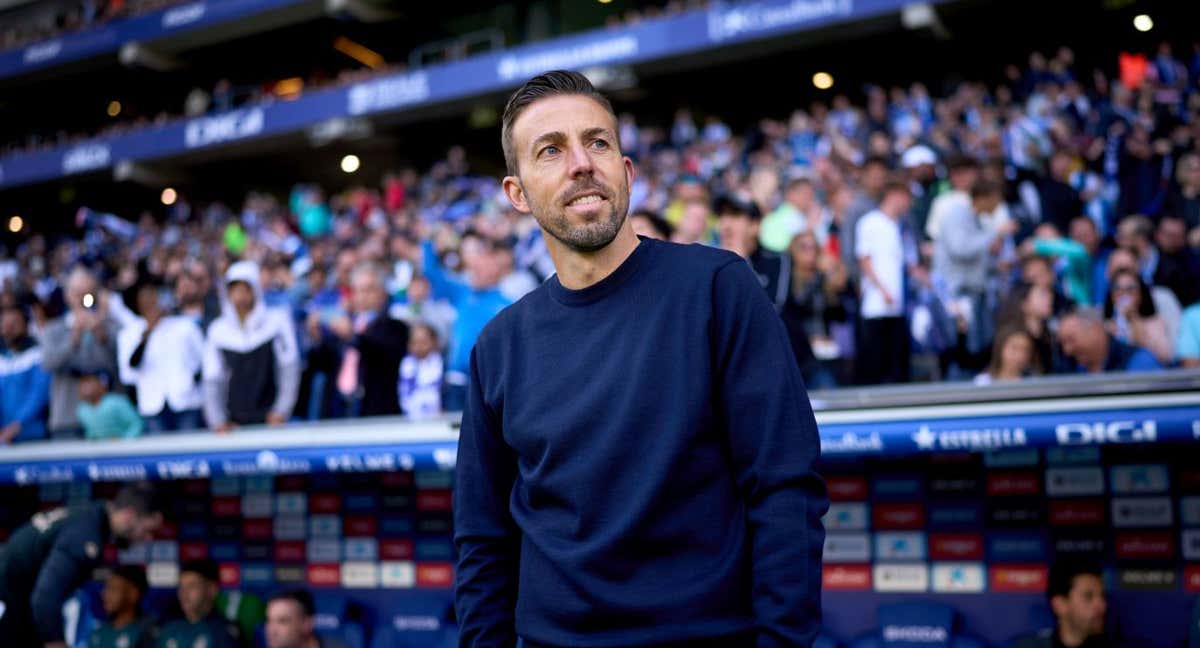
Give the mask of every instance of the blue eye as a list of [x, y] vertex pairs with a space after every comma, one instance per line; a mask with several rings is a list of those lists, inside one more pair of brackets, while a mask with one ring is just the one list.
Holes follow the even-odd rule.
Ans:
[[593, 141], [593, 146], [597, 146], [600, 148], [608, 148], [608, 144], [607, 141], [600, 139]]
[[541, 154], [545, 155], [546, 154], [551, 154], [557, 153], [559, 149], [555, 146], [547, 146], [542, 149]]

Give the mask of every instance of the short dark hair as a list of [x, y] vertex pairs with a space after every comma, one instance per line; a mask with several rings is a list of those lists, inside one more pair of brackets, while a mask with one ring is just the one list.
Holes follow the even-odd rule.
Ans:
[[960, 170], [978, 170], [980, 165], [974, 157], [960, 154], [952, 156], [947, 163], [947, 168], [952, 172]]
[[181, 574], [190, 572], [200, 576], [206, 580], [213, 583], [219, 583], [220, 579], [219, 568], [218, 564], [210, 557], [195, 559], [184, 562], [179, 570]]
[[1048, 601], [1060, 596], [1069, 597], [1076, 577], [1083, 575], [1091, 575], [1102, 579], [1102, 571], [1099, 565], [1088, 559], [1060, 559], [1053, 564], [1049, 572], [1046, 596]]
[[629, 218], [638, 217], [645, 218], [655, 230], [661, 236], [665, 239], [669, 239], [674, 231], [671, 224], [655, 212], [647, 209], [639, 209], [631, 214]]
[[910, 197], [912, 196], [912, 189], [907, 183], [902, 180], [893, 178], [888, 180], [883, 187], [882, 195], [886, 196], [895, 193], [903, 193]]
[[[516, 176], [519, 172], [517, 158], [512, 139], [512, 126], [521, 113], [531, 104], [542, 98], [560, 95], [578, 95], [590, 98], [602, 106], [612, 117], [615, 124], [617, 118], [609, 100], [600, 93], [585, 76], [577, 72], [565, 70], [554, 70], [531, 78], [515, 91], [507, 101], [502, 118], [502, 147], [508, 175]], [[613, 143], [619, 150], [621, 144]]]
[[1003, 197], [1003, 189], [998, 183], [985, 179], [981, 179], [972, 184], [970, 192], [972, 200], [974, 200], [988, 196], [998, 196]]
[[157, 513], [165, 515], [168, 509], [167, 499], [149, 482], [140, 482], [123, 486], [117, 493], [112, 502], [114, 509], [132, 508], [139, 516], [148, 516]]
[[139, 592], [139, 597], [144, 596], [148, 588], [148, 584], [145, 570], [141, 565], [126, 564], [115, 567], [110, 574], [126, 581], [134, 587]]
[[272, 602], [279, 601], [293, 601], [301, 608], [302, 612], [305, 617], [311, 617], [315, 615], [315, 605], [313, 595], [304, 589], [293, 589], [279, 592], [272, 595], [267, 601], [268, 607]]

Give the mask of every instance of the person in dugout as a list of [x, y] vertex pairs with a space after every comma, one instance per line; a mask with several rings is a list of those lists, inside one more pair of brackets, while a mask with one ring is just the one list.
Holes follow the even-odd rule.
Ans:
[[142, 615], [141, 604], [148, 586], [145, 570], [139, 565], [122, 565], [115, 568], [106, 580], [101, 597], [107, 621], [95, 629], [88, 639], [87, 648], [148, 648], [151, 644], [151, 620]]
[[60, 508], [39, 513], [12, 534], [0, 557], [0, 637], [8, 648], [65, 648], [62, 605], [78, 587], [91, 577], [94, 569], [100, 563], [103, 547], [111, 541], [122, 547], [134, 541], [147, 540], [162, 523], [164, 506], [148, 483], [124, 486], [112, 501], [91, 503], [77, 508]]
[[211, 558], [187, 561], [181, 566], [177, 595], [182, 617], [164, 625], [159, 629], [154, 645], [158, 648], [245, 648], [246, 644], [239, 628], [220, 614], [216, 606], [219, 589], [219, 567]]

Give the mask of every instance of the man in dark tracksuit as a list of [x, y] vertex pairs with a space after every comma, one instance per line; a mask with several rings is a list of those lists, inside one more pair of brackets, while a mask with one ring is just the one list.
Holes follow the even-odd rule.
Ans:
[[146, 648], [152, 645], [151, 620], [141, 614], [141, 603], [148, 586], [145, 571], [140, 565], [121, 565], [114, 569], [106, 581], [102, 595], [102, 599], [107, 621], [95, 629], [88, 638], [87, 648]]
[[183, 617], [162, 626], [157, 635], [155, 645], [159, 648], [241, 648], [243, 644], [241, 634], [236, 625], [220, 615], [215, 605], [219, 590], [219, 568], [212, 559], [201, 559], [187, 562], [181, 567], [178, 591], [178, 598]]
[[39, 513], [13, 533], [0, 558], [0, 637], [7, 648], [65, 648], [62, 609], [64, 601], [91, 576], [94, 568], [99, 564], [103, 547], [112, 539], [120, 544], [146, 539], [163, 523], [162, 507], [149, 486], [143, 484], [124, 487], [113, 501], [93, 503], [79, 508], [62, 508]]

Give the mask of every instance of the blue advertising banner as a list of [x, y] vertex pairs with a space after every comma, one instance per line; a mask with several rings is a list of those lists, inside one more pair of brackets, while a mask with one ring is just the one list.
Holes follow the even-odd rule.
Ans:
[[[296, 132], [332, 119], [380, 114], [446, 102], [514, 87], [537, 73], [556, 68], [584, 69], [592, 66], [643, 63], [871, 17], [901, 10], [907, 0], [765, 0], [735, 4], [717, 3], [707, 9], [686, 12], [616, 29], [601, 29], [416, 70], [308, 93], [293, 101], [246, 107], [215, 115], [179, 121], [110, 137], [98, 137], [77, 145], [39, 152], [14, 154], [0, 158], [0, 189], [105, 169], [123, 161], [148, 161], [209, 147], [262, 137]], [[234, 0], [225, 3], [209, 0], [208, 5], [277, 5], [285, 0], [262, 1]]]
[[9, 77], [74, 61], [115, 52], [125, 43], [155, 40], [246, 18], [258, 14], [301, 3], [308, 0], [200, 0], [129, 18], [114, 21], [101, 26], [0, 52], [0, 78]]

